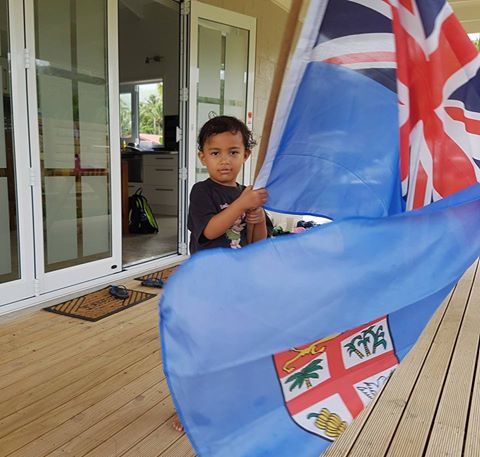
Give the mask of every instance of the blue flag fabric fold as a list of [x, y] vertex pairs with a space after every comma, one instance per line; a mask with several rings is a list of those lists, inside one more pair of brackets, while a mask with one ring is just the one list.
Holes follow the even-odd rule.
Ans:
[[164, 367], [177, 411], [199, 456], [318, 456], [364, 408], [404, 358], [443, 299], [480, 252], [480, 195], [478, 161], [480, 123], [477, 85], [480, 58], [445, 0], [414, 0], [407, 2], [386, 2], [379, 0], [312, 0], [290, 69], [284, 81], [266, 157], [256, 185], [269, 187], [269, 208], [295, 214], [325, 215], [337, 221], [300, 234], [267, 240], [238, 251], [217, 249], [196, 254], [170, 278], [160, 305]]
[[323, 215], [333, 219], [357, 216], [377, 217], [401, 212], [403, 208], [399, 175], [398, 145], [398, 114], [396, 94], [371, 78], [342, 67], [321, 62], [310, 62], [305, 71], [288, 119], [267, 184], [271, 196], [267, 208], [276, 211], [305, 215]]
[[[443, 298], [480, 252], [480, 186], [475, 186], [419, 210], [382, 218], [352, 218], [318, 227], [299, 235], [264, 241], [239, 251], [221, 249], [201, 252], [185, 263], [171, 278], [160, 305], [165, 369], [174, 401], [188, 434], [199, 455], [217, 456], [308, 455], [317, 456], [331, 443], [328, 437], [307, 432], [302, 421], [318, 413], [318, 405], [297, 406], [291, 415], [279, 373], [275, 371], [274, 354], [366, 324], [379, 317], [387, 315], [383, 330], [388, 326], [389, 342], [398, 362], [404, 357]], [[338, 394], [340, 400], [348, 417], [348, 401]], [[302, 271], [292, 282], [290, 275], [295, 270]], [[373, 369], [373, 376], [386, 372]], [[442, 265], [433, 271], [431, 265]], [[341, 387], [342, 378], [335, 383]]]

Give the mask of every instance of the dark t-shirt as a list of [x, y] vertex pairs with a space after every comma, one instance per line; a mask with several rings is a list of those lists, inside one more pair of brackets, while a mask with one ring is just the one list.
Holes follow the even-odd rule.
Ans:
[[191, 232], [190, 245], [190, 252], [193, 254], [199, 250], [208, 249], [219, 247], [224, 247], [237, 249], [247, 244], [245, 215], [235, 221], [234, 225], [223, 235], [215, 239], [211, 240], [207, 239], [203, 234], [204, 230], [211, 218], [227, 207], [240, 196], [245, 187], [239, 184], [235, 187], [221, 185], [213, 181], [210, 178], [194, 185], [190, 194], [190, 203], [188, 217], [188, 228]]

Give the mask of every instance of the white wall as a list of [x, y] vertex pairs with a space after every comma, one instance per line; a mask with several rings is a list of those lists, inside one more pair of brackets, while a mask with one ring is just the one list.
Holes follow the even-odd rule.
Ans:
[[[120, 83], [156, 79], [162, 78], [164, 82], [164, 111], [166, 115], [178, 114], [179, 74], [179, 52], [180, 48], [179, 7], [177, 11], [171, 8], [152, 1], [141, 8], [134, 13], [120, 2], [119, 15], [119, 25]], [[158, 55], [162, 57], [161, 63], [153, 62], [145, 64], [145, 57]]]

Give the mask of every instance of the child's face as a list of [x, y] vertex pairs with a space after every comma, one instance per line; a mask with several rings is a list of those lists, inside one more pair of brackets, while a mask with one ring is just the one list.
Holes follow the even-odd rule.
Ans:
[[235, 133], [227, 132], [222, 133], [210, 136], [205, 142], [203, 149], [198, 155], [203, 165], [207, 167], [211, 179], [216, 182], [228, 186], [236, 186], [236, 179], [243, 165], [250, 155], [251, 151], [246, 149], [244, 145], [242, 136], [240, 132]]

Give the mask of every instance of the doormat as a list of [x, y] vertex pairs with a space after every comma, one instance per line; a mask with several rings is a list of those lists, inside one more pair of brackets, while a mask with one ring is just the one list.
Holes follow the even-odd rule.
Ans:
[[161, 279], [162, 281], [166, 281], [169, 277], [178, 267], [179, 266], [174, 266], [176, 267], [171, 267], [163, 270], [152, 273], [136, 278], [135, 279], [139, 281], [143, 281], [147, 279]]
[[60, 304], [45, 308], [46, 311], [90, 321], [97, 321], [111, 315], [136, 305], [152, 298], [157, 295], [129, 289], [129, 297], [125, 299], [120, 299], [112, 296], [109, 292], [109, 287], [97, 291], [75, 299], [70, 300]]

